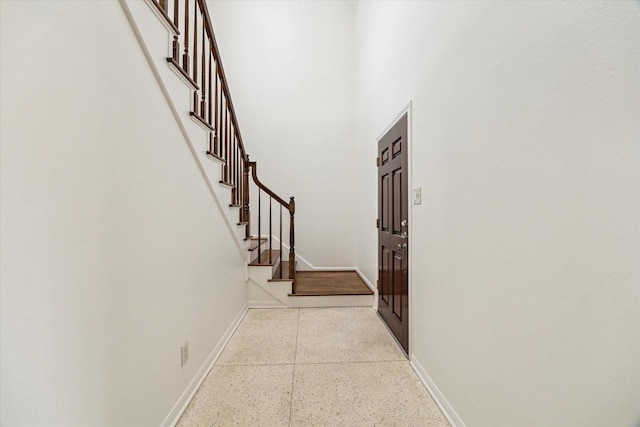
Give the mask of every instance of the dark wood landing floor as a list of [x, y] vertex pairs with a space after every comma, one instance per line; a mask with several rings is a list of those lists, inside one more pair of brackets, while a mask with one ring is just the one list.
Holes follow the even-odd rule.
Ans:
[[294, 296], [313, 296], [336, 295], [369, 295], [373, 294], [370, 288], [366, 285], [355, 271], [297, 271], [296, 274], [295, 292]]

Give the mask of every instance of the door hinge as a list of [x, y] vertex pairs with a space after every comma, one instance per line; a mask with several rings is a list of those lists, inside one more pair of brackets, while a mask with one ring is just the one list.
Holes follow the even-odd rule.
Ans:
[[380, 227], [380, 220], [378, 219], [376, 219], [376, 228], [379, 229]]
[[379, 167], [380, 167], [380, 157], [377, 157], [376, 160], [376, 166]]
[[380, 289], [380, 282], [378, 279], [376, 282], [376, 287], [379, 291]]

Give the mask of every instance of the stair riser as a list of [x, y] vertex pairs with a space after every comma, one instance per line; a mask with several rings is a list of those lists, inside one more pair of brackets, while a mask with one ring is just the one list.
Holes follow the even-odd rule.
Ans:
[[310, 308], [333, 307], [369, 307], [373, 306], [374, 300], [374, 295], [344, 295], [342, 296], [290, 296], [290, 306], [293, 308]]

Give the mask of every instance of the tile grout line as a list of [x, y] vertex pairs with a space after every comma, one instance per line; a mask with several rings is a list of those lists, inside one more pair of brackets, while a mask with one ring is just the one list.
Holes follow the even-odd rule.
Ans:
[[228, 364], [216, 365], [216, 367], [221, 367], [252, 366], [280, 366], [303, 365], [322, 365], [345, 364], [355, 364], [378, 363], [409, 363], [409, 360], [401, 359], [393, 359], [389, 360], [358, 360], [348, 361], [350, 360], [342, 361], [318, 362], [305, 362], [283, 363], [273, 363], [253, 364], [249, 363], [235, 364]]
[[296, 363], [296, 365], [327, 365], [350, 364], [361, 364], [384, 363], [409, 363], [409, 360], [399, 360], [364, 360], [350, 361], [316, 362], [312, 362]]
[[298, 347], [297, 347], [299, 331], [300, 315], [300, 308], [298, 308], [298, 315], [296, 331], [296, 337], [294, 349], [294, 359], [292, 376], [291, 393], [290, 408], [289, 423], [289, 427], [291, 427], [292, 419], [293, 400], [294, 392], [295, 376], [296, 366]]
[[294, 364], [292, 363], [265, 363], [259, 364], [243, 363], [240, 363], [236, 364], [227, 364], [217, 365], [215, 366], [220, 368], [233, 367], [252, 367], [250, 366], [256, 367], [277, 366], [291, 366]]

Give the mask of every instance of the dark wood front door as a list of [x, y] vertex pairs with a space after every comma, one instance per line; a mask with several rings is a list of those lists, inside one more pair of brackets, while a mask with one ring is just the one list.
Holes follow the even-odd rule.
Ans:
[[408, 194], [407, 171], [408, 167], [407, 140], [407, 130], [408, 122], [406, 113], [378, 142], [378, 211], [379, 216], [378, 235], [378, 262], [379, 278], [378, 287], [379, 291], [378, 310], [381, 316], [404, 349], [408, 353], [408, 250]]

